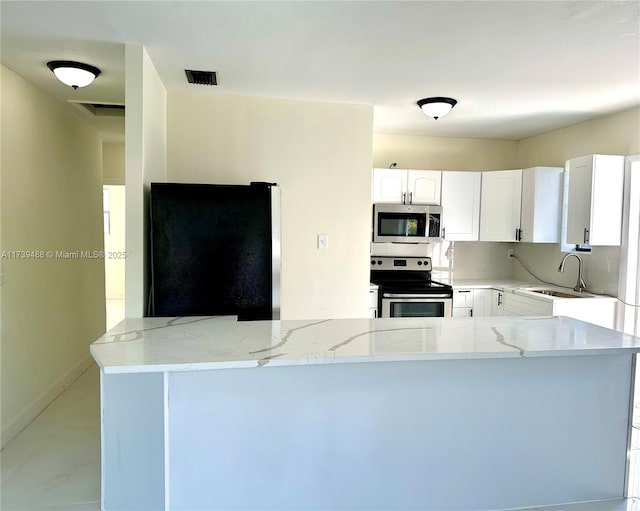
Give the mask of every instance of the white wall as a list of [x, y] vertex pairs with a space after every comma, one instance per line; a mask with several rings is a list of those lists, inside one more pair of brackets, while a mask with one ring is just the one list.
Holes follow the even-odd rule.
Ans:
[[[372, 106], [333, 104], [220, 95], [203, 92], [186, 93], [170, 92], [168, 99], [168, 180], [174, 182], [247, 184], [251, 181], [277, 182], [282, 188], [282, 319], [364, 317], [368, 314], [370, 210], [370, 192], [372, 117]], [[316, 249], [316, 236], [320, 233], [329, 235], [329, 250]]]
[[166, 180], [167, 114], [167, 93], [154, 65], [143, 46], [128, 43], [125, 47], [125, 59], [126, 75], [125, 86], [126, 106], [125, 129], [125, 167], [127, 220], [126, 229], [126, 245], [127, 249], [125, 295], [125, 308], [127, 317], [142, 317], [146, 312], [149, 284], [148, 257], [148, 210], [149, 184], [153, 182], [162, 182]]
[[[640, 107], [570, 126], [534, 137], [521, 140], [518, 144], [518, 155], [519, 163], [523, 168], [536, 165], [564, 166], [567, 159], [590, 154], [613, 154], [630, 155], [640, 153]], [[516, 244], [515, 254], [536, 274], [545, 280], [562, 285], [574, 287], [576, 281], [577, 271], [574, 261], [568, 261], [564, 273], [557, 272], [558, 265], [563, 255], [558, 244]], [[589, 289], [598, 293], [617, 294], [620, 259], [620, 247], [594, 247], [592, 254], [583, 256], [586, 283]], [[514, 276], [519, 277], [526, 277], [528, 273], [519, 265], [514, 265]]]
[[564, 166], [566, 160], [590, 154], [609, 154], [630, 155], [640, 153], [640, 107], [587, 121], [518, 141], [518, 164], [524, 168], [538, 165], [549, 166]]
[[103, 143], [103, 181], [105, 185], [125, 185], [125, 147], [124, 143]]
[[[3, 66], [1, 88], [1, 120], [3, 129], [1, 142], [2, 218], [2, 250], [64, 251], [103, 250], [102, 207], [102, 163], [101, 138], [98, 131]], [[4, 258], [1, 263], [5, 273], [1, 306], [2, 344], [1, 377], [2, 445], [6, 443], [25, 426], [91, 363], [88, 346], [105, 331], [104, 262], [100, 259], [64, 259], [49, 255], [44, 260]]]
[[373, 167], [388, 168], [392, 162], [396, 162], [398, 168], [430, 170], [470, 170], [474, 171], [512, 169], [517, 168], [517, 142], [505, 140], [437, 137], [409, 135], [374, 134], [373, 139]]

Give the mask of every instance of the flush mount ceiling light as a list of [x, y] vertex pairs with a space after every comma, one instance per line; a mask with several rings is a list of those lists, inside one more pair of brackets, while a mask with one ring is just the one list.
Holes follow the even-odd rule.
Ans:
[[59, 80], [63, 83], [75, 89], [89, 85], [101, 72], [99, 69], [93, 66], [79, 62], [58, 60], [60, 61], [51, 61], [46, 64]]
[[429, 98], [425, 98], [417, 101], [417, 105], [421, 108], [424, 113], [436, 120], [441, 117], [445, 116], [457, 103], [455, 99], [444, 97], [433, 97]]

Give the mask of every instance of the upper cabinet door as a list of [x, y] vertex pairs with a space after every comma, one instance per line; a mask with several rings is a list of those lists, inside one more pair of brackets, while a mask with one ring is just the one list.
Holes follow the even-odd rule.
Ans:
[[373, 203], [393, 203], [400, 204], [405, 201], [408, 203], [407, 194], [407, 170], [402, 170], [373, 168], [372, 193], [372, 199]]
[[522, 170], [521, 232], [520, 241], [536, 243], [560, 243], [562, 202], [563, 168], [559, 167], [534, 167]]
[[569, 183], [568, 198], [567, 221], [567, 243], [574, 244], [589, 244], [591, 207], [592, 189], [593, 159], [589, 157], [574, 158], [568, 162]]
[[435, 204], [439, 205], [441, 202], [441, 187], [442, 171], [436, 171], [408, 170], [408, 175], [407, 188], [408, 194], [407, 203], [418, 204]]
[[591, 155], [568, 160], [567, 165], [569, 183], [568, 192], [567, 217], [567, 243], [611, 246], [620, 245], [621, 241], [624, 171], [624, 157], [615, 155]]
[[481, 180], [482, 172], [457, 172], [443, 171], [442, 179], [443, 239], [450, 241], [477, 241], [479, 237], [480, 203]]
[[[482, 172], [481, 210], [480, 225], [480, 241], [517, 241], [517, 232], [520, 228], [521, 194], [522, 170], [515, 170]], [[443, 210], [443, 216], [447, 213]]]

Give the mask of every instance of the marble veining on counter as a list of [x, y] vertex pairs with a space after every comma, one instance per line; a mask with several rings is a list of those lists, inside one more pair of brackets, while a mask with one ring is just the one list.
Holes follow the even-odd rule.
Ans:
[[391, 361], [581, 355], [640, 352], [640, 338], [596, 326], [566, 317], [501, 317], [441, 319], [435, 318], [349, 319], [238, 322], [234, 316], [221, 317], [127, 318], [91, 345], [91, 353], [106, 373], [171, 371], [260, 367], [272, 365], [303, 365]]

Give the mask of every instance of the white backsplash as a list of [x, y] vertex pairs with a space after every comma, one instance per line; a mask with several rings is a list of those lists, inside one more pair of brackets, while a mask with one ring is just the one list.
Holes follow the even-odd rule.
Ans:
[[513, 260], [507, 260], [507, 251], [515, 245], [511, 243], [485, 242], [461, 242], [459, 241], [454, 243], [453, 258], [453, 279], [507, 279], [513, 277]]
[[[516, 259], [507, 260], [507, 250], [512, 248], [518, 258], [540, 279], [557, 285], [573, 287], [577, 279], [577, 262], [573, 257], [567, 261], [564, 274], [557, 271], [558, 265], [565, 254], [561, 252], [558, 244], [504, 243], [492, 242], [444, 242], [425, 244], [371, 243], [372, 255], [416, 257], [425, 256], [432, 258], [433, 279], [449, 283], [452, 279], [512, 279], [535, 282], [539, 282], [527, 272]], [[598, 294], [617, 295], [620, 258], [620, 247], [594, 247], [591, 254], [580, 254], [584, 262], [583, 275], [588, 290]]]
[[[545, 281], [559, 285], [572, 287], [576, 284], [578, 272], [578, 262], [573, 257], [566, 261], [564, 274], [557, 271], [560, 262], [565, 254], [561, 252], [559, 244], [534, 244], [522, 243], [513, 245], [517, 256], [529, 270]], [[592, 254], [579, 254], [583, 261], [583, 275], [588, 290], [598, 294], [608, 294], [617, 296], [620, 259], [620, 247], [593, 247]], [[514, 269], [514, 278], [531, 278], [522, 265], [516, 262]]]
[[431, 257], [432, 261], [434, 279], [442, 281], [450, 281], [451, 277], [458, 279], [503, 279], [512, 277], [513, 267], [513, 260], [507, 260], [507, 249], [513, 248], [513, 244], [507, 243], [483, 242], [454, 242], [445, 241], [436, 243], [424, 244], [371, 243], [371, 255], [390, 256], [418, 257], [423, 256]]

